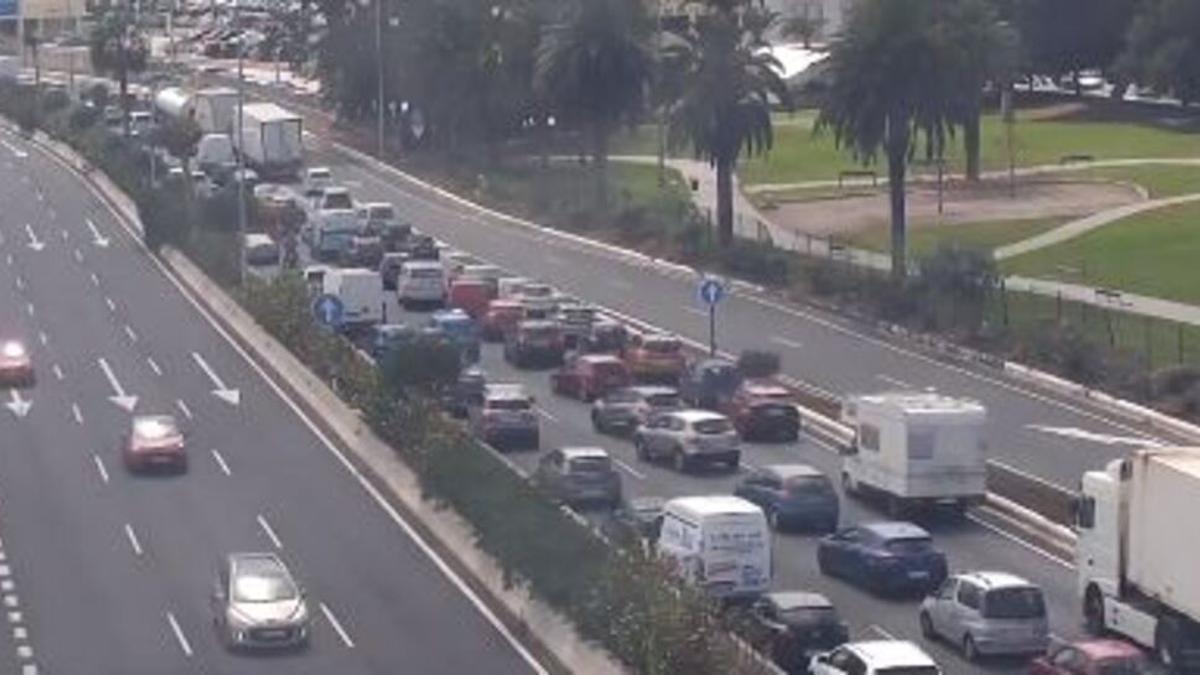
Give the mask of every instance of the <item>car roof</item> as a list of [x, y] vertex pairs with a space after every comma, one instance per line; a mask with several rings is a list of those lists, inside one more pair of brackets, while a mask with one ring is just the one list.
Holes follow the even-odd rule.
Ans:
[[226, 559], [233, 572], [237, 573], [239, 567], [249, 566], [267, 566], [291, 576], [285, 564], [276, 554], [268, 552], [235, 552], [227, 555]]
[[344, 194], [349, 195], [350, 191], [348, 187], [342, 186], [329, 186], [323, 189], [323, 194], [327, 195], [334, 194]]
[[786, 611], [791, 609], [832, 607], [832, 603], [825, 596], [815, 592], [799, 591], [779, 591], [766, 594], [766, 598], [779, 609]]
[[570, 460], [574, 459], [597, 458], [609, 458], [609, 453], [602, 448], [596, 447], [564, 447], [560, 449], [565, 459]]
[[528, 395], [523, 385], [511, 383], [496, 383], [486, 385], [485, 392], [485, 396], [489, 398], [506, 399], [528, 399]]
[[146, 415], [133, 417], [131, 424], [134, 435], [140, 438], [150, 439], [165, 438], [179, 433], [179, 427], [174, 417], [170, 415]]
[[882, 539], [896, 539], [929, 538], [932, 537], [926, 530], [912, 523], [901, 521], [886, 521], [863, 524], [858, 527], [863, 530], [870, 532]]
[[682, 419], [686, 422], [693, 423], [702, 421], [719, 419], [724, 420], [728, 418], [726, 416], [716, 412], [699, 409], [687, 409], [666, 414]]
[[853, 651], [871, 666], [876, 667], [917, 666], [931, 666], [936, 667], [936, 662], [914, 643], [902, 640], [880, 640], [848, 643], [844, 646]]
[[657, 385], [638, 385], [626, 388], [632, 391], [643, 397], [647, 397], [661, 395], [679, 395], [678, 389], [669, 386]]
[[496, 298], [489, 301], [488, 308], [515, 309], [520, 309], [524, 306], [520, 301], [509, 298]]
[[442, 265], [439, 261], [431, 260], [407, 260], [402, 264], [412, 269], [435, 269], [442, 270]]
[[1023, 588], [1036, 587], [1035, 585], [1023, 578], [1010, 573], [989, 571], [975, 571], [962, 573], [956, 576], [974, 581], [989, 590], [1005, 588]]
[[394, 209], [394, 205], [390, 202], [382, 201], [378, 201], [374, 202], [369, 202], [362, 204], [362, 208], [367, 209], [372, 209], [376, 208], [385, 207]]
[[611, 354], [597, 353], [590, 353], [581, 355], [577, 357], [579, 362], [588, 363], [593, 365], [600, 364], [609, 364], [613, 363], [624, 364], [623, 360], [616, 356]]
[[792, 478], [807, 477], [824, 477], [823, 472], [813, 466], [805, 464], [772, 464], [763, 467], [763, 471], [769, 473], [773, 474], [785, 481]]
[[668, 509], [675, 508], [698, 516], [711, 515], [744, 514], [762, 514], [761, 508], [745, 499], [731, 495], [713, 495], [709, 496], [695, 496], [679, 497], [670, 500], [663, 506]]

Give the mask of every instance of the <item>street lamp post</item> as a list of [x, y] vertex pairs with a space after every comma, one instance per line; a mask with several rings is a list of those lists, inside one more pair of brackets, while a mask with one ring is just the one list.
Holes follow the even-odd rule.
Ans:
[[384, 0], [375, 0], [376, 10], [376, 28], [375, 33], [377, 68], [377, 153], [380, 159], [384, 159], [385, 142], [384, 129], [384, 78], [382, 46], [382, 29], [383, 25], [382, 10]]
[[245, 285], [244, 237], [246, 228], [245, 189], [245, 161], [244, 156], [243, 111], [245, 99], [243, 62], [244, 56], [244, 35], [242, 31], [241, 10], [241, 0], [235, 0], [234, 10], [235, 25], [238, 32], [237, 53], [237, 78], [238, 82], [237, 93], [236, 139], [237, 161], [237, 225], [238, 263], [237, 274], [239, 286]]

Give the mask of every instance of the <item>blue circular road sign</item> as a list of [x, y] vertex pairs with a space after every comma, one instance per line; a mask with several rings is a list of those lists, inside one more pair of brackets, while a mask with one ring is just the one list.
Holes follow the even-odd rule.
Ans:
[[700, 300], [710, 306], [718, 303], [723, 299], [725, 292], [725, 287], [719, 280], [711, 278], [705, 278], [700, 281], [697, 292]]
[[322, 294], [315, 299], [312, 306], [314, 315], [318, 321], [324, 325], [331, 327], [339, 327], [342, 323], [344, 315], [344, 304], [338, 297], [330, 294]]

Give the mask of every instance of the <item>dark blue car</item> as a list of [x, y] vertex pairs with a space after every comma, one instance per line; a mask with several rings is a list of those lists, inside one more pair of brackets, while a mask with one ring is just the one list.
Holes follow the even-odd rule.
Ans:
[[908, 522], [880, 522], [846, 528], [823, 538], [818, 547], [818, 562], [820, 571], [824, 574], [841, 578], [881, 594], [925, 593], [939, 586], [947, 577], [947, 562], [944, 554], [934, 548], [931, 536], [923, 529]]
[[458, 348], [465, 364], [470, 364], [478, 362], [480, 358], [480, 341], [479, 332], [472, 318], [465, 312], [460, 309], [438, 310], [429, 318], [429, 327], [438, 329]]
[[839, 503], [837, 495], [830, 480], [816, 468], [803, 464], [766, 465], [760, 469], [750, 471], [734, 490], [734, 494], [760, 506], [766, 515], [771, 526], [774, 530], [797, 529], [830, 533], [837, 529], [839, 514]]
[[394, 324], [382, 324], [373, 326], [369, 338], [369, 349], [371, 356], [381, 362], [393, 348], [415, 339], [416, 333], [415, 329], [407, 324], [396, 323]]

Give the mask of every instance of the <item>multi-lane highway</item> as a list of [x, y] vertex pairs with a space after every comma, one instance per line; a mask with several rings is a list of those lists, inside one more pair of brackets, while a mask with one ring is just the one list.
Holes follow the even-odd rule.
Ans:
[[[0, 335], [21, 337], [33, 350], [40, 382], [16, 397], [5, 389], [0, 414], [0, 593], [5, 606], [0, 621], [0, 672], [117, 675], [192, 673], [527, 673], [541, 670], [480, 605], [445, 574], [422, 543], [411, 538], [333, 446], [210, 325], [80, 181], [19, 137], [4, 132], [0, 151]], [[220, 555], [243, 550], [277, 551], [304, 584], [315, 619], [310, 649], [266, 659], [227, 654], [212, 631], [209, 602]], [[184, 476], [133, 477], [124, 471], [117, 445], [130, 420], [132, 412], [176, 414], [187, 434], [190, 471]]]

